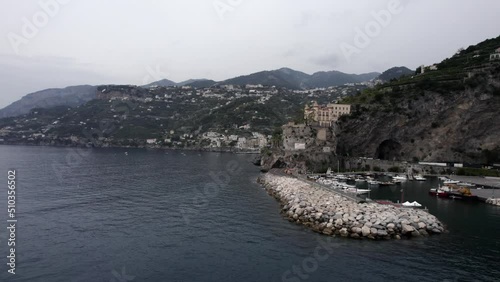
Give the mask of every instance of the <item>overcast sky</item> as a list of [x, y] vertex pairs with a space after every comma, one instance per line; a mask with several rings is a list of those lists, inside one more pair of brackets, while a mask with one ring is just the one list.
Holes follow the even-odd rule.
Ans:
[[166, 78], [179, 82], [192, 78], [205, 78], [220, 80], [254, 72], [288, 67], [308, 73], [324, 70], [337, 70], [350, 73], [381, 72], [393, 66], [406, 66], [413, 69], [422, 64], [432, 64], [452, 55], [457, 49], [500, 35], [500, 0], [459, 1], [455, 0], [375, 0], [344, 1], [324, 0], [310, 1], [288, 0], [108, 0], [0, 0], [0, 83], [1, 87], [0, 108], [29, 93], [47, 88], [86, 84], [140, 84]]

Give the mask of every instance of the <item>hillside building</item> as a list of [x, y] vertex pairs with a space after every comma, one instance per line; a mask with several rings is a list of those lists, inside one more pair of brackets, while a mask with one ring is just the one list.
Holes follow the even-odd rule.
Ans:
[[342, 115], [346, 115], [350, 114], [351, 109], [351, 105], [343, 104], [336, 104], [332, 103], [325, 105], [327, 106], [320, 105], [316, 102], [314, 102], [310, 105], [306, 105], [304, 112], [304, 119], [310, 123], [319, 125], [321, 127], [331, 127]]
[[500, 48], [496, 49], [494, 53], [490, 54], [490, 61], [499, 60], [500, 60]]

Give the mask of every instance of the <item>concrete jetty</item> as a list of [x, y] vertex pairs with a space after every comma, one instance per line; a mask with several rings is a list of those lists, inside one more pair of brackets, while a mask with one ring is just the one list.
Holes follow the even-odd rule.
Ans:
[[468, 182], [480, 187], [487, 187], [493, 189], [483, 189], [485, 188], [477, 189], [471, 189], [472, 195], [478, 196], [478, 199], [492, 205], [500, 206], [500, 177], [484, 177], [466, 176], [462, 176], [450, 175], [449, 178], [463, 182]]
[[457, 180], [462, 182], [466, 182], [470, 183], [475, 184], [478, 186], [490, 187], [495, 188], [500, 188], [500, 178], [496, 177], [485, 177], [469, 176], [465, 176], [451, 175], [447, 177], [451, 178], [449, 179]]
[[445, 227], [436, 217], [421, 209], [411, 209], [373, 203], [360, 203], [354, 199], [345, 197], [318, 185], [314, 185], [291, 176], [284, 175], [277, 173], [270, 172], [259, 177], [258, 182], [264, 186], [268, 193], [277, 199], [281, 204], [282, 208], [281, 212], [289, 221], [304, 225], [317, 232], [327, 235], [360, 239], [364, 238], [371, 239], [396, 239], [426, 236], [445, 232]]

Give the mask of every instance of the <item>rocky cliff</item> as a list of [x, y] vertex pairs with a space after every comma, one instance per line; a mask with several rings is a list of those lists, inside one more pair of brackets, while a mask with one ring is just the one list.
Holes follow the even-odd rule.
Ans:
[[500, 63], [488, 65], [482, 68], [468, 71], [465, 78], [450, 83], [427, 81], [428, 85], [423, 84], [389, 87], [362, 94], [354, 99], [355, 113], [350, 117], [343, 118], [339, 124], [338, 139], [338, 154], [359, 157], [370, 157], [388, 160], [425, 161], [449, 161], [479, 163], [491, 163], [499, 161], [500, 141], [500, 121], [498, 117], [500, 106]]

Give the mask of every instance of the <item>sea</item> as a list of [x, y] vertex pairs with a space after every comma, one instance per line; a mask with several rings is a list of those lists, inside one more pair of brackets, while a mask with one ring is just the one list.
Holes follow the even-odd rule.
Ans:
[[[438, 184], [436, 177], [423, 182], [408, 182], [400, 186], [373, 188], [369, 198], [397, 201], [401, 199], [419, 202], [446, 224], [449, 232], [441, 235], [409, 240], [371, 241], [328, 237], [287, 221], [281, 216], [279, 203], [255, 182], [261, 171], [251, 163], [253, 156], [225, 153], [140, 149], [85, 149], [46, 147], [0, 146], [0, 281], [271, 281], [500, 281], [500, 208], [482, 203], [471, 203], [428, 196], [428, 190]], [[15, 200], [8, 203], [8, 185], [9, 171], [15, 171]], [[14, 205], [16, 213], [7, 212]], [[16, 246], [9, 246], [13, 237]]]

